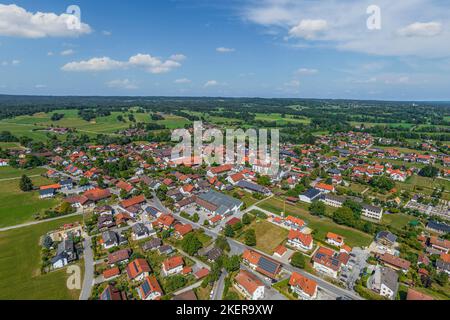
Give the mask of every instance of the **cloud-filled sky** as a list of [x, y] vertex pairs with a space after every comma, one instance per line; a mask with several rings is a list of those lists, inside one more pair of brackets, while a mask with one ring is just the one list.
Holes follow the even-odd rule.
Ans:
[[446, 0], [236, 0], [178, 0], [156, 1], [133, 0], [126, 5], [120, 0], [87, 0], [75, 1], [57, 0], [0, 1], [0, 94], [90, 95], [140, 95], [290, 97], [414, 100], [450, 100], [450, 6]]

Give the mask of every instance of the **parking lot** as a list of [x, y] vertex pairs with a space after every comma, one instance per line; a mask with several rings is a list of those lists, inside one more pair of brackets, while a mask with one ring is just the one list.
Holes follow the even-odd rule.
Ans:
[[358, 248], [354, 248], [350, 254], [350, 259], [347, 267], [344, 267], [342, 271], [340, 276], [340, 280], [346, 284], [349, 289], [353, 289], [355, 283], [360, 276], [361, 272], [366, 268], [367, 264], [366, 260], [369, 256], [369, 251]]

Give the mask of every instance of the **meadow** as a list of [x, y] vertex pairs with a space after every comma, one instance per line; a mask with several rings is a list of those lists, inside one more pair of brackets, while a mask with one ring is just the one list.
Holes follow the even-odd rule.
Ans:
[[49, 231], [53, 230], [66, 223], [70, 223], [79, 220], [79, 217], [71, 217], [55, 221], [49, 222], [4, 232], [0, 232], [0, 250], [1, 254], [0, 263], [0, 300], [9, 300], [19, 299], [28, 300], [73, 300], [78, 299], [80, 292], [79, 290], [70, 291], [66, 286], [68, 275], [65, 269], [42, 275], [40, 273], [40, 252], [41, 248], [39, 243], [40, 237]]
[[[309, 228], [313, 229], [315, 232], [313, 236], [315, 240], [323, 242], [328, 232], [333, 232], [345, 237], [345, 243], [353, 247], [357, 246], [362, 247], [368, 246], [371, 242], [372, 238], [369, 234], [344, 226], [338, 225], [330, 219], [325, 217], [321, 218], [310, 214], [307, 210], [298, 206], [294, 206], [287, 203], [286, 206], [286, 214], [298, 217], [307, 222]], [[271, 198], [257, 206], [274, 214], [279, 215], [283, 212], [284, 204], [282, 200], [275, 198]]]
[[[245, 230], [254, 229], [255, 231], [257, 243], [256, 248], [270, 255], [272, 255], [275, 249], [286, 240], [289, 232], [285, 229], [277, 226], [269, 222], [263, 220], [255, 219]], [[245, 243], [245, 231], [238, 240]]]
[[[115, 135], [117, 131], [123, 130], [129, 128], [131, 122], [128, 119], [128, 112], [111, 112], [110, 116], [99, 117], [91, 121], [86, 121], [79, 117], [78, 110], [69, 109], [67, 110], [58, 110], [48, 113], [38, 113], [31, 116], [19, 116], [11, 119], [7, 119], [0, 121], [1, 128], [5, 131], [9, 131], [14, 135], [19, 137], [23, 136], [27, 136], [37, 141], [45, 141], [47, 138], [47, 132], [42, 130], [51, 126], [71, 128], [77, 129], [79, 133], [90, 135], [88, 136], [100, 134]], [[169, 129], [182, 128], [190, 122], [185, 118], [173, 115], [164, 115], [164, 120], [153, 121], [149, 113], [140, 113], [134, 112], [133, 114], [137, 122], [150, 123], [156, 123], [160, 125], [164, 125]], [[64, 114], [63, 118], [57, 121], [51, 121], [52, 113]], [[116, 118], [121, 115], [125, 120], [125, 122], [120, 121]]]
[[[28, 222], [33, 220], [33, 215], [37, 213], [41, 213], [48, 209], [55, 207], [58, 203], [58, 199], [49, 199], [43, 200], [39, 199], [38, 191], [26, 192], [22, 192], [19, 188], [19, 179], [9, 180], [0, 181], [0, 228], [16, 225]], [[51, 183], [52, 182], [48, 179], [39, 176], [31, 178], [35, 186], [39, 186]], [[37, 174], [40, 170], [35, 170]], [[0, 177], [4, 177], [2, 176], [0, 170]], [[6, 176], [8, 176], [8, 172], [6, 172]]]

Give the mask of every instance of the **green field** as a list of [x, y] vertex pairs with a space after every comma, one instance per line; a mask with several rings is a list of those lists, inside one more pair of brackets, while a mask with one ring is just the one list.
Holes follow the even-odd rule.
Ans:
[[0, 250], [1, 254], [0, 259], [0, 299], [5, 300], [22, 299], [29, 300], [33, 299], [40, 300], [61, 300], [78, 299], [80, 290], [70, 291], [66, 288], [66, 283], [68, 276], [65, 270], [58, 271], [43, 275], [40, 275], [40, 249], [39, 240], [42, 235], [66, 223], [77, 221], [78, 217], [72, 217], [56, 221], [48, 222], [37, 225], [5, 232], [0, 232]]
[[24, 174], [30, 176], [40, 175], [46, 172], [48, 170], [41, 168], [35, 168], [27, 170], [12, 168], [14, 167], [0, 167], [0, 183], [2, 181], [1, 180], [19, 178]]
[[[38, 193], [37, 191], [29, 192], [22, 192], [19, 188], [19, 180], [9, 180], [7, 181], [0, 181], [0, 228], [24, 223], [33, 220], [33, 215], [54, 207], [58, 204], [58, 200], [54, 199], [49, 199], [43, 200], [39, 199]], [[52, 181], [42, 177], [36, 177], [31, 179], [35, 186], [46, 185]]]
[[[286, 240], [289, 232], [285, 229], [277, 226], [269, 222], [262, 220], [255, 220], [246, 229], [255, 229], [257, 243], [256, 248], [270, 255], [272, 255], [275, 249]], [[242, 242], [244, 242], [245, 237], [244, 233], [239, 240]]]
[[[64, 127], [77, 129], [81, 133], [89, 135], [104, 134], [115, 134], [117, 131], [129, 128], [131, 122], [129, 121], [127, 112], [111, 112], [111, 116], [99, 117], [89, 122], [82, 119], [78, 116], [78, 110], [55, 110], [54, 112], [48, 113], [39, 113], [32, 116], [21, 116], [0, 121], [2, 130], [9, 131], [14, 135], [18, 137], [27, 136], [37, 141], [45, 141], [47, 138], [47, 131], [39, 131], [51, 126]], [[170, 129], [179, 128], [183, 128], [185, 124], [191, 123], [186, 119], [178, 116], [170, 115], [164, 115], [164, 120], [155, 121], [157, 124], [164, 125]], [[138, 122], [142, 122], [147, 123], [154, 122], [148, 113], [132, 113]], [[50, 116], [54, 113], [64, 114], [64, 117], [58, 121], [52, 121]], [[117, 119], [119, 115], [123, 116], [126, 122], [122, 122]]]
[[21, 143], [15, 142], [0, 142], [0, 149], [20, 149], [24, 148], [19, 144]]
[[[306, 221], [311, 229], [315, 230], [314, 238], [319, 241], [324, 241], [327, 233], [329, 232], [333, 232], [345, 237], [345, 243], [353, 247], [357, 246], [360, 247], [368, 246], [372, 242], [372, 237], [369, 235], [360, 231], [344, 226], [338, 225], [328, 218], [322, 218], [311, 215], [306, 209], [297, 206], [286, 204], [286, 214], [296, 216]], [[275, 198], [272, 198], [258, 205], [260, 207], [275, 214], [280, 215], [283, 210], [283, 201]]]
[[393, 227], [400, 230], [405, 226], [409, 224], [412, 221], [417, 220], [417, 218], [404, 214], [401, 213], [397, 214], [384, 214], [383, 216], [382, 223]]
[[276, 121], [278, 126], [279, 125], [284, 125], [290, 123], [299, 124], [297, 123], [305, 124], [309, 124], [310, 120], [305, 118], [301, 119], [296, 119], [291, 115], [287, 115], [283, 118], [281, 114], [277, 114], [273, 113], [274, 114], [256, 114], [255, 120], [268, 121]]
[[450, 200], [450, 182], [449, 180], [437, 178], [438, 179], [433, 179], [416, 175], [410, 177], [404, 182], [397, 182], [396, 185], [399, 190], [405, 190], [410, 192], [423, 193], [427, 195], [431, 195], [434, 189], [442, 187], [446, 188], [442, 196], [443, 200]]

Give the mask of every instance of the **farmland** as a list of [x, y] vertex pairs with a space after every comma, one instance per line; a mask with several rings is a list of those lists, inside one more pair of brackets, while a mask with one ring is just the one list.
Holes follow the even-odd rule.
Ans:
[[[14, 180], [0, 181], [0, 227], [5, 227], [24, 223], [33, 220], [33, 215], [54, 207], [58, 204], [58, 200], [54, 199], [49, 199], [43, 200], [39, 199], [38, 193], [37, 191], [29, 192], [22, 192], [19, 188], [19, 180]], [[35, 186], [45, 185], [51, 182], [50, 180], [40, 177], [33, 177], [32, 180]], [[39, 170], [35, 170], [35, 172], [39, 172]]]
[[4, 232], [0, 232], [0, 250], [2, 258], [0, 260], [0, 299], [23, 299], [27, 300], [34, 299], [38, 300], [45, 299], [51, 300], [56, 299], [69, 300], [78, 299], [79, 294], [79, 290], [70, 291], [66, 286], [68, 276], [65, 269], [43, 275], [40, 274], [40, 248], [39, 241], [40, 237], [49, 231], [55, 229], [63, 224], [77, 221], [78, 217], [72, 217], [60, 220], [44, 223], [37, 225]]

